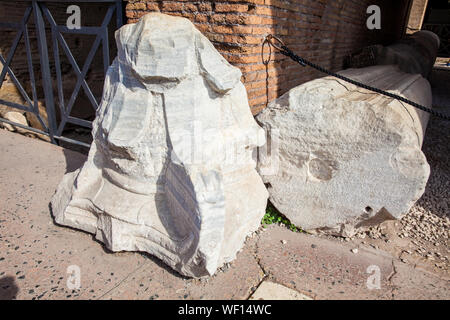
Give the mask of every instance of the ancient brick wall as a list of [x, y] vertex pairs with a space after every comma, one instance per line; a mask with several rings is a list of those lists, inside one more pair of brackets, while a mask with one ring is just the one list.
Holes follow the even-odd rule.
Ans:
[[[263, 0], [193, 1], [182, 0], [174, 1], [139, 0], [129, 0], [126, 6], [126, 14], [129, 23], [135, 22], [143, 15], [151, 11], [160, 11], [168, 14], [187, 17], [208, 37], [228, 61], [242, 70], [243, 78], [248, 94], [253, 113], [260, 111], [267, 104], [267, 99], [272, 100], [295, 86], [323, 75], [310, 68], [302, 68], [279, 54], [274, 55], [267, 69], [262, 62], [261, 54], [262, 42], [267, 34], [279, 35], [287, 45], [300, 55], [335, 71], [342, 69], [345, 56], [364, 46], [377, 43], [385, 44], [394, 41], [403, 35], [409, 10], [409, 0]], [[366, 9], [373, 4], [380, 5], [382, 12], [382, 30], [368, 30], [366, 23], [368, 16]]]

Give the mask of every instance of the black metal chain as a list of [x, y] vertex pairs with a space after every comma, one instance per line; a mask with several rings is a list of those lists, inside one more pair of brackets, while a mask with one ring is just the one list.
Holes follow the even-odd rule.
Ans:
[[[305, 66], [309, 66], [321, 72], [334, 77], [338, 78], [354, 85], [379, 94], [401, 101], [410, 105], [416, 108], [450, 122], [450, 115], [444, 114], [432, 109], [419, 104], [415, 102], [398, 95], [382, 90], [378, 88], [367, 85], [344, 76], [330, 71], [324, 68], [305, 59], [300, 57], [291, 51], [281, 40], [276, 37], [272, 35], [268, 35], [263, 43], [267, 43], [275, 48], [279, 50], [280, 53], [290, 58], [294, 61], [305, 67]], [[276, 40], [280, 45], [278, 45], [271, 41], [272, 39]], [[269, 60], [265, 60], [264, 63], [267, 64]]]

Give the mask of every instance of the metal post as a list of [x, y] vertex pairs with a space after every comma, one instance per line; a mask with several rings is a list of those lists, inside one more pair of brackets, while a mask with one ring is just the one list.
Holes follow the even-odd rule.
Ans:
[[33, 7], [39, 53], [40, 57], [40, 62], [42, 78], [42, 83], [44, 92], [46, 108], [48, 120], [48, 124], [49, 134], [52, 143], [58, 144], [54, 137], [56, 130], [56, 120], [54, 102], [52, 81], [48, 56], [47, 40], [46, 37], [45, 26], [40, 6], [39, 7], [38, 1], [33, 1]]

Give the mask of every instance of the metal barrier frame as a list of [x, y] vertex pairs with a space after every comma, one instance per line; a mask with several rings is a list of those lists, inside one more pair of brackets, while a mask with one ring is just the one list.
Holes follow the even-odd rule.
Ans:
[[[0, 87], [1, 89], [7, 73], [25, 101], [25, 105], [15, 103], [0, 99], [0, 103], [9, 107], [32, 113], [36, 116], [45, 131], [16, 123], [0, 117], [0, 121], [36, 133], [48, 136], [53, 144], [57, 144], [60, 140], [90, 148], [89, 144], [62, 136], [64, 128], [67, 123], [75, 124], [83, 127], [92, 128], [92, 122], [82, 119], [70, 116], [71, 111], [81, 88], [82, 88], [95, 110], [98, 108], [98, 103], [92, 93], [85, 79], [93, 59], [101, 44], [102, 47], [104, 70], [105, 76], [110, 63], [108, 35], [108, 29], [112, 16], [116, 12], [116, 28], [123, 26], [122, 0], [96, 0], [92, 1], [82, 0], [18, 0], [24, 2], [29, 2], [21, 22], [17, 23], [0, 22], [0, 29], [4, 28], [18, 30], [6, 59], [0, 53], [0, 61], [3, 66], [0, 75]], [[65, 26], [57, 25], [46, 3], [66, 3], [70, 4], [81, 3], [100, 3], [109, 4], [106, 14], [100, 26], [96, 27], [89, 27], [83, 26], [79, 29], [70, 29]], [[39, 113], [35, 78], [28, 29], [28, 21], [33, 12], [40, 59], [40, 70], [42, 77], [42, 85], [48, 121], [47, 125]], [[71, 51], [63, 37], [62, 33], [88, 34], [97, 36], [81, 69], [74, 58]], [[24, 39], [29, 73], [32, 91], [31, 99], [11, 69], [11, 63], [19, 43], [22, 38]], [[66, 106], [64, 99], [59, 48], [61, 46], [77, 76], [75, 88]], [[49, 56], [45, 26], [45, 19], [50, 25], [56, 71], [56, 79], [61, 120], [58, 126], [56, 119], [54, 95], [50, 67]]]

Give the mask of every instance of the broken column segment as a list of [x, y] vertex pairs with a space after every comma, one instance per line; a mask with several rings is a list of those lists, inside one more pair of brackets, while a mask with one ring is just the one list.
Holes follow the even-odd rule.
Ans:
[[404, 72], [415, 74], [420, 74], [425, 77], [428, 77], [436, 60], [437, 54], [440, 44], [440, 40], [438, 36], [432, 32], [423, 30], [425, 31], [419, 31], [400, 40], [388, 46], [376, 45], [364, 48], [357, 53], [349, 57], [348, 67], [360, 68], [375, 65], [396, 65]]
[[[259, 150], [259, 170], [269, 190], [270, 200], [276, 208], [296, 225], [306, 230], [319, 229], [349, 236], [357, 228], [391, 218], [401, 218], [423, 194], [430, 172], [430, 168], [421, 149], [429, 115], [409, 105], [355, 86], [334, 77], [326, 77], [303, 84], [293, 89], [271, 104], [257, 116], [258, 122], [270, 133], [267, 145]], [[432, 101], [430, 84], [421, 75], [404, 73], [396, 66], [387, 65], [342, 71], [340, 74], [378, 88], [400, 95], [430, 108]]]
[[387, 47], [382, 47], [378, 46], [375, 53], [377, 65], [398, 65], [401, 70], [408, 73], [417, 74], [427, 77], [431, 71], [436, 60], [437, 54], [440, 44], [440, 40], [438, 36], [432, 32], [428, 31], [419, 31]]
[[212, 275], [222, 264], [232, 261], [242, 246], [246, 237], [258, 228], [266, 206], [268, 194], [255, 168], [256, 164], [252, 157], [253, 149], [264, 144], [264, 132], [256, 123], [251, 114], [244, 85], [240, 82], [241, 72], [226, 61], [206, 38], [186, 19], [151, 12], [137, 23], [125, 25], [116, 34], [118, 55], [108, 72], [100, 107], [93, 125], [93, 141], [88, 159], [82, 168], [65, 176], [52, 200], [52, 210], [57, 223], [92, 233], [112, 251], [144, 251], [156, 256], [183, 275], [197, 277]]

